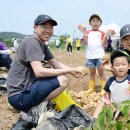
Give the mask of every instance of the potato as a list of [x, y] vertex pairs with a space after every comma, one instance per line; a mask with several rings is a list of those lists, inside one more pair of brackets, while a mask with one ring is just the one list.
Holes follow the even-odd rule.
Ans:
[[76, 67], [76, 68], [84, 73], [84, 75], [88, 74], [89, 71], [87, 67], [85, 66], [80, 66]]
[[91, 104], [90, 103], [89, 108], [93, 108], [93, 104]]
[[109, 63], [110, 59], [110, 54], [105, 54], [103, 58], [103, 60], [105, 63]]
[[95, 91], [91, 94], [96, 95], [97, 93]]
[[95, 108], [97, 105], [97, 103], [95, 101], [93, 105]]
[[99, 96], [94, 97], [98, 100], [102, 98]]
[[80, 104], [80, 99], [76, 99], [76, 102]]
[[79, 93], [75, 96], [79, 99], [81, 98], [81, 94]]
[[83, 105], [83, 109], [86, 110], [90, 108], [89, 105]]
[[93, 105], [94, 102], [92, 101], [88, 103], [91, 105]]
[[89, 101], [85, 101], [84, 104], [88, 105], [89, 103]]
[[91, 94], [90, 97], [91, 98], [93, 99], [95, 96], [96, 95]]
[[81, 98], [80, 102], [83, 104], [87, 101], [86, 100], [85, 98]]
[[100, 103], [101, 101], [102, 100], [98, 100], [97, 103]]

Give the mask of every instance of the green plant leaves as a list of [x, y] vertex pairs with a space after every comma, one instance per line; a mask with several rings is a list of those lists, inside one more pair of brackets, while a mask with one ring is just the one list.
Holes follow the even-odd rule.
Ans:
[[[112, 104], [115, 106], [110, 107], [104, 106], [102, 111], [99, 113], [96, 123], [95, 130], [130, 130], [130, 101], [123, 101], [125, 102], [121, 102], [120, 104], [114, 104], [116, 103]], [[114, 121], [115, 112], [116, 114], [115, 110], [120, 112], [119, 113], [117, 116], [117, 119], [116, 117]]]
[[[117, 103], [113, 103], [113, 106], [111, 107], [104, 106], [101, 112], [100, 112], [96, 121], [96, 126], [95, 124], [94, 130], [126, 130], [130, 130], [130, 102], [129, 100], [125, 100], [127, 101], [124, 101], [118, 104]], [[88, 129], [84, 129], [87, 130], [93, 130], [92, 128], [86, 128]], [[117, 111], [117, 113], [118, 113], [116, 118], [114, 118], [114, 117]]]
[[113, 117], [113, 109], [111, 108], [107, 108], [106, 113], [107, 120], [108, 122], [112, 121]]
[[106, 115], [107, 107], [104, 106], [102, 111], [100, 112], [98, 117], [96, 121], [96, 130], [104, 130], [106, 126]]

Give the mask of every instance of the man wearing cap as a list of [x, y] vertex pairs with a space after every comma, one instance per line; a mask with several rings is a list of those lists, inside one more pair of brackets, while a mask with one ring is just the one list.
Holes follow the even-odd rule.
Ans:
[[126, 52], [130, 55], [130, 24], [127, 24], [123, 26], [120, 30], [120, 38]]
[[[120, 39], [124, 47], [124, 51], [126, 51], [130, 57], [130, 24], [127, 24], [123, 26], [120, 30]], [[128, 74], [130, 74], [130, 69], [129, 67]]]
[[[64, 91], [67, 87], [69, 83], [69, 80], [66, 74], [70, 74], [76, 77], [81, 77], [84, 75], [82, 71], [77, 69], [78, 68], [72, 68], [67, 66], [56, 60], [44, 42], [49, 41], [49, 40], [53, 34], [53, 27], [57, 25], [57, 22], [49, 16], [47, 15], [42, 14], [37, 17], [34, 22], [34, 30], [35, 34], [33, 36], [29, 36], [25, 37], [19, 45], [14, 59], [12, 65], [8, 74], [7, 82], [8, 98], [9, 103], [16, 109], [21, 111], [28, 112], [28, 110], [37, 105], [43, 101], [47, 101], [50, 100], [54, 98]], [[43, 63], [46, 63], [47, 61], [51, 68], [47, 68], [43, 67]]]

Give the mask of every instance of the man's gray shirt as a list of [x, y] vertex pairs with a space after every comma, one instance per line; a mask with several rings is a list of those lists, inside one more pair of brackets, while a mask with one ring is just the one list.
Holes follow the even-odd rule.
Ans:
[[39, 41], [37, 40], [35, 36], [26, 36], [19, 45], [10, 69], [8, 74], [7, 81], [7, 87], [8, 95], [9, 97], [15, 95], [19, 94], [20, 93], [27, 87], [31, 85], [36, 79], [34, 73], [30, 64], [31, 61], [41, 61], [41, 62], [46, 60], [46, 61], [51, 59], [54, 58], [53, 56], [46, 45], [41, 45]]

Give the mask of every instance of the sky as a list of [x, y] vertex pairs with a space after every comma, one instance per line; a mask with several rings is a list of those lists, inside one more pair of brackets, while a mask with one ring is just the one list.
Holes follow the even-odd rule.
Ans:
[[99, 15], [102, 19], [104, 25], [108, 25], [112, 22], [116, 23], [117, 25], [121, 27], [125, 24], [130, 23], [130, 0], [0, 0], [1, 7], [0, 8], [0, 32], [14, 32], [21, 33], [27, 35], [33, 34], [33, 26], [35, 18], [40, 14], [45, 14], [49, 15], [58, 22], [58, 26], [54, 27], [54, 34], [59, 35], [66, 34], [70, 34], [73, 38], [77, 37], [81, 37], [82, 34], [80, 32], [77, 28], [78, 25], [81, 24], [85, 25], [87, 29], [90, 29], [89, 22], [89, 17], [93, 14], [95, 13]]

